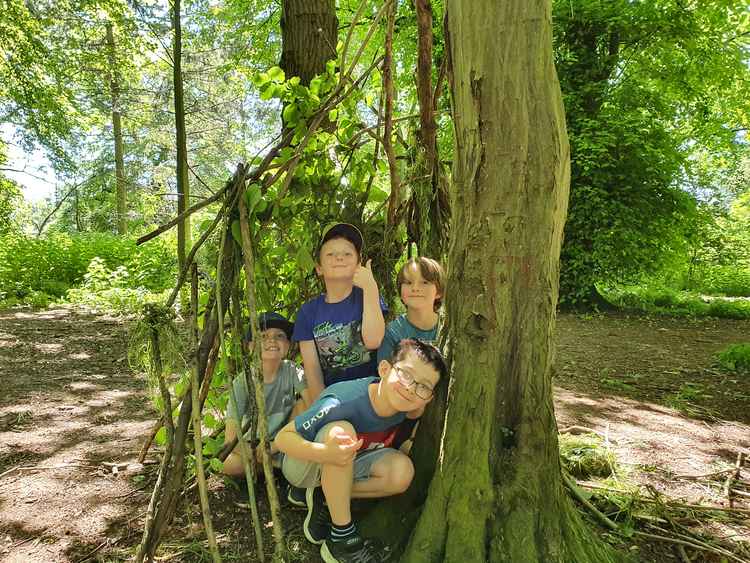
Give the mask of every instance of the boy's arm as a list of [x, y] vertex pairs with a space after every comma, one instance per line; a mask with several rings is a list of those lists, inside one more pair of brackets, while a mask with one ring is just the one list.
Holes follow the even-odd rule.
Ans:
[[370, 258], [365, 266], [360, 266], [356, 272], [354, 278], [354, 284], [362, 289], [363, 293], [363, 309], [361, 335], [364, 344], [367, 349], [374, 350], [378, 348], [382, 342], [385, 331], [385, 323], [381, 307], [379, 291], [371, 269], [371, 264], [372, 260]]
[[345, 432], [341, 432], [334, 436], [332, 442], [325, 443], [311, 442], [302, 437], [296, 430], [294, 421], [291, 421], [278, 432], [274, 444], [280, 451], [293, 458], [315, 462], [315, 463], [344, 466], [351, 462], [356, 453], [363, 443], [362, 439], [355, 440]]
[[309, 392], [309, 400], [312, 402], [316, 400], [324, 388], [323, 377], [315, 342], [313, 340], [299, 341], [300, 352], [302, 356], [304, 370], [304, 374]]

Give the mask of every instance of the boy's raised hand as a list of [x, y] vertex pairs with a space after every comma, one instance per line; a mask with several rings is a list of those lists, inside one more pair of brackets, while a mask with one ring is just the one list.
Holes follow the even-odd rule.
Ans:
[[331, 437], [330, 441], [326, 443], [328, 461], [331, 465], [346, 466], [351, 464], [358, 450], [363, 444], [363, 439], [355, 440], [348, 434], [338, 434]]
[[369, 259], [365, 266], [359, 265], [353, 277], [353, 284], [365, 291], [372, 289], [377, 290], [377, 283], [373, 275], [371, 267], [372, 259]]

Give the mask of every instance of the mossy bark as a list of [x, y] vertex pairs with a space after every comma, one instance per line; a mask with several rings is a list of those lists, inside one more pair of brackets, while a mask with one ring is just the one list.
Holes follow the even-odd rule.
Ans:
[[619, 557], [587, 531], [564, 492], [561, 479], [551, 380], [554, 320], [558, 293], [559, 255], [567, 207], [570, 173], [569, 152], [561, 94], [553, 64], [551, 6], [548, 0], [481, 1], [466, 9], [456, 0], [447, 1], [447, 25], [455, 140], [452, 195], [453, 220], [449, 253], [448, 317], [452, 362], [452, 375], [442, 459], [430, 484], [427, 499], [402, 560], [411, 563], [444, 561], [495, 562], [605, 562]]

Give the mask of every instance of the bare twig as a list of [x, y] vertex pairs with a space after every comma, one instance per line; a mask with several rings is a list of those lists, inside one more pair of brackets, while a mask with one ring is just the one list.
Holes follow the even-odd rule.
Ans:
[[745, 452], [738, 452], [737, 459], [733, 471], [727, 478], [724, 484], [724, 495], [727, 497], [730, 507], [733, 507], [732, 488], [732, 484], [735, 480], [739, 480], [740, 475], [741, 471], [744, 461]]
[[395, 154], [392, 143], [393, 123], [393, 115], [395, 99], [395, 93], [393, 79], [393, 38], [396, 2], [390, 0], [385, 4], [388, 8], [385, 42], [385, 55], [383, 63], [383, 89], [385, 94], [384, 117], [383, 148], [388, 160], [391, 191], [388, 202], [387, 225], [391, 231], [396, 228], [396, 210], [400, 202], [400, 182]]
[[158, 236], [173, 227], [192, 214], [209, 205], [219, 200], [232, 185], [231, 180], [220, 190], [213, 195], [197, 203], [190, 207], [170, 221], [151, 232], [137, 239], [136, 244], [139, 245], [144, 243]]
[[203, 453], [201, 403], [199, 397], [199, 378], [196, 352], [198, 343], [197, 313], [198, 309], [198, 288], [197, 267], [195, 262], [191, 262], [191, 325], [191, 343], [193, 351], [190, 368], [191, 374], [191, 410], [193, 429], [196, 475], [199, 491], [202, 515], [209, 548], [214, 563], [221, 563], [213, 526], [203, 463]]
[[240, 228], [243, 263], [246, 279], [246, 297], [252, 330], [254, 335], [253, 342], [254, 352], [249, 363], [247, 353], [243, 347], [243, 365], [249, 369], [254, 385], [258, 419], [257, 424], [260, 438], [259, 449], [266, 482], [266, 486], [273, 524], [273, 531], [275, 542], [275, 555], [278, 560], [282, 560], [286, 550], [281, 522], [279, 502], [274, 482], [273, 470], [267, 440], [268, 435], [264, 392], [260, 377], [261, 369], [260, 359], [262, 350], [255, 296], [255, 278], [254, 255], [248, 217], [248, 211], [245, 198], [240, 198], [239, 205]]

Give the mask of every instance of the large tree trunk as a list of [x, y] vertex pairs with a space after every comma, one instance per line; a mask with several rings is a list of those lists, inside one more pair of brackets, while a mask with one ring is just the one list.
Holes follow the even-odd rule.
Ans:
[[[189, 186], [187, 152], [183, 83], [181, 66], [182, 52], [181, 25], [181, 9], [180, 0], [174, 0], [172, 13], [174, 37], [173, 54], [173, 78], [176, 136], [176, 178], [178, 215], [182, 214], [187, 208], [187, 203], [189, 199]], [[190, 247], [190, 218], [186, 217], [178, 223], [178, 261], [180, 271], [185, 267], [186, 249]]]
[[106, 22], [106, 36], [108, 51], [109, 73], [109, 82], [111, 98], [115, 161], [116, 187], [117, 231], [120, 235], [126, 234], [127, 230], [126, 217], [126, 186], [124, 169], [123, 140], [120, 107], [120, 86], [118, 78], [118, 70], [116, 56], [116, 49], [112, 22]]
[[552, 58], [551, 5], [549, 0], [480, 1], [467, 9], [457, 0], [447, 0], [451, 84], [455, 140], [453, 208], [455, 214], [449, 253], [449, 294], [447, 300], [453, 370], [442, 461], [430, 485], [428, 498], [403, 560], [407, 561], [534, 562], [601, 562], [613, 560], [612, 553], [588, 535], [563, 489], [552, 400], [551, 374], [554, 319], [558, 292], [559, 255], [569, 188], [569, 153], [561, 96]]
[[323, 72], [327, 61], [336, 58], [336, 49], [338, 26], [334, 0], [283, 0], [281, 21], [282, 41], [282, 51], [280, 66], [285, 72], [287, 79], [296, 76], [300, 77], [301, 83], [307, 85], [314, 76]]

